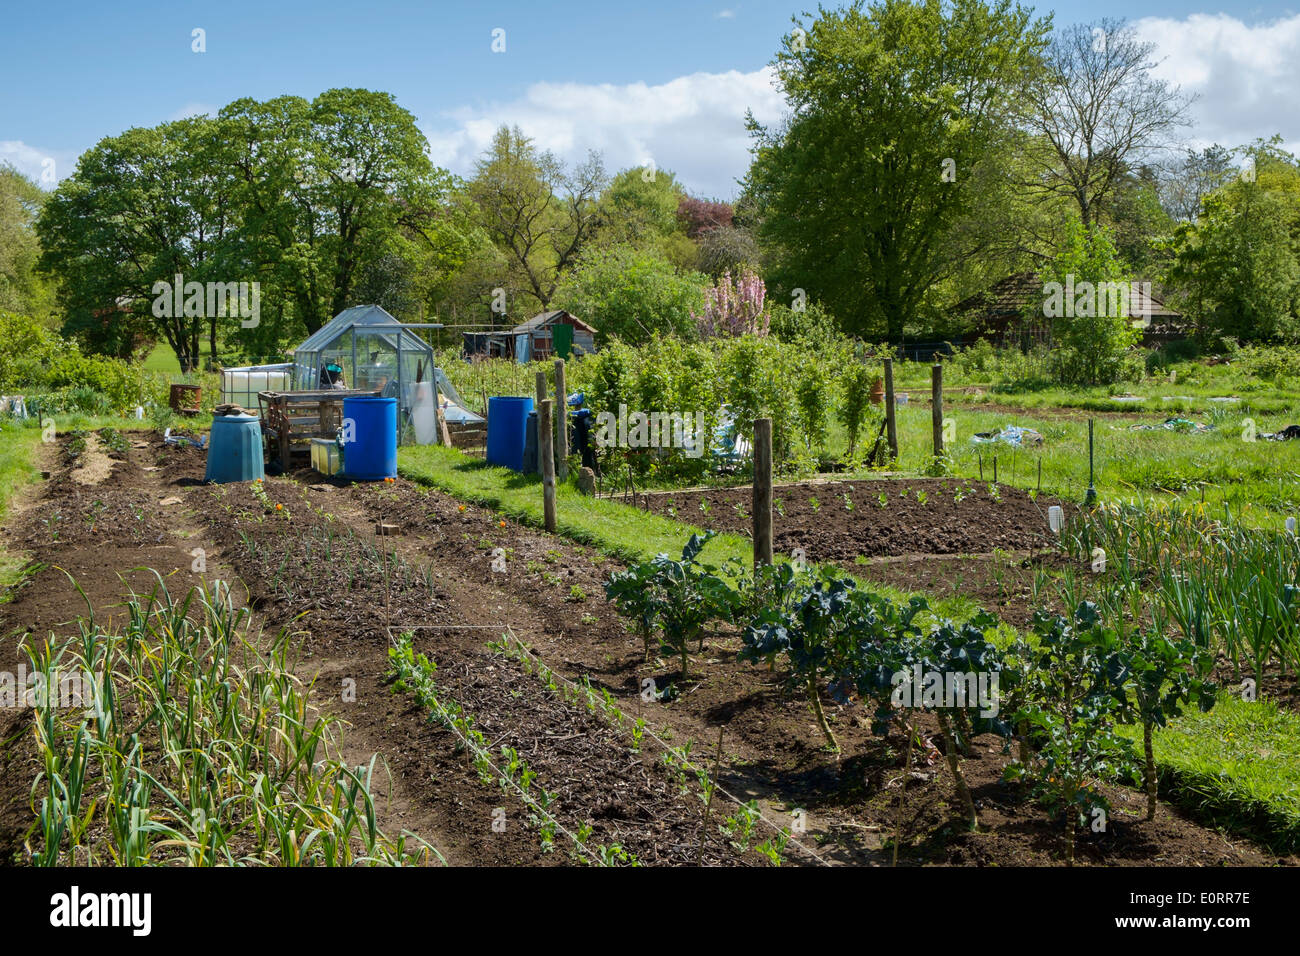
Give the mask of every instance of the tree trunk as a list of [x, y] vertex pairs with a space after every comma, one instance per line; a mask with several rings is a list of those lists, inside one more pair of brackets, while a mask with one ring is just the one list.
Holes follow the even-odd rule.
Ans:
[[971, 795], [960, 766], [960, 762], [953, 736], [952, 728], [947, 716], [943, 711], [938, 711], [937, 716], [944, 744], [946, 758], [955, 783], [959, 800], [962, 805], [970, 830], [978, 829], [978, 819]]

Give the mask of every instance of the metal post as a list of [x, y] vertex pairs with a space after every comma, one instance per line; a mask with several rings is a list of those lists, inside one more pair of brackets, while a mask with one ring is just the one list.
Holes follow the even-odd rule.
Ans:
[[884, 362], [885, 394], [887, 439], [891, 460], [896, 462], [899, 456], [898, 440], [896, 422], [896, 407], [892, 361], [892, 357], [885, 357]]
[[942, 377], [942, 365], [936, 362], [932, 367], [932, 426], [934, 457], [940, 457], [944, 454], [943, 437]]
[[1095, 503], [1097, 499], [1097, 493], [1095, 489], [1094, 478], [1094, 420], [1090, 418], [1088, 422], [1089, 464], [1089, 484], [1085, 500], [1085, 504], [1091, 505]]

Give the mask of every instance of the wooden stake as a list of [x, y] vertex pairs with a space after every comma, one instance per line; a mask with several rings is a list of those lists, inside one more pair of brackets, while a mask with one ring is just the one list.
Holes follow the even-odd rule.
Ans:
[[[552, 402], [548, 398], [540, 403], [538, 417], [539, 440], [538, 447], [543, 484], [544, 514], [544, 527], [547, 532], [554, 533], [556, 529], [556, 493], [553, 445], [550, 440], [543, 441], [541, 436], [550, 434], [552, 415]], [[544, 378], [544, 373], [539, 373], [539, 378]]]
[[773, 561], [772, 508], [772, 419], [760, 418], [755, 420], [754, 433], [754, 476], [752, 498], [753, 556], [755, 570], [761, 565], [771, 565]]
[[944, 453], [943, 439], [942, 368], [942, 364], [936, 362], [932, 367], [932, 428], [934, 456], [939, 458]]
[[887, 438], [891, 460], [897, 461], [899, 454], [896, 420], [896, 408], [892, 361], [892, 357], [885, 357], [884, 362], [885, 396], [885, 403]]
[[567, 424], [568, 420], [567, 408], [566, 365], [564, 358], [556, 358], [554, 362], [555, 390], [558, 411], [555, 432], [555, 453], [557, 478], [561, 483], [567, 479], [568, 456], [569, 452]]

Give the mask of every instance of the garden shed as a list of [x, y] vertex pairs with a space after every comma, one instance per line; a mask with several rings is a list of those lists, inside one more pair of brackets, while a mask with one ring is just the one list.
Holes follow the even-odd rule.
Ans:
[[293, 389], [299, 391], [332, 388], [379, 390], [384, 397], [397, 397], [403, 414], [410, 411], [416, 382], [434, 380], [434, 355], [432, 347], [409, 328], [379, 306], [363, 305], [345, 310], [295, 348], [293, 363]]

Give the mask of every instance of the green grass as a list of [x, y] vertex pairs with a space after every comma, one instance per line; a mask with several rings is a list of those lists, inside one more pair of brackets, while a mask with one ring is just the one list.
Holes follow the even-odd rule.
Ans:
[[[1161, 789], [1178, 802], [1219, 824], [1250, 833], [1280, 850], [1300, 849], [1300, 715], [1280, 708], [1268, 699], [1250, 702], [1223, 692], [1211, 712], [1187, 714], [1154, 733], [1153, 746], [1161, 778]], [[1128, 726], [1120, 731], [1140, 743], [1140, 729]]]
[[[1234, 411], [1217, 413], [1211, 420], [1216, 430], [1206, 433], [1130, 430], [1134, 421], [1159, 422], [1170, 415], [1095, 419], [1094, 468], [1096, 489], [1103, 500], [1178, 500], [1190, 504], [1204, 500], [1220, 513], [1225, 502], [1235, 515], [1256, 526], [1280, 524], [1285, 516], [1300, 512], [1300, 442], [1243, 441], [1243, 414]], [[1089, 484], [1087, 418], [967, 410], [957, 406], [944, 411], [954, 421], [957, 439], [946, 446], [956, 476], [978, 478], [982, 455], [985, 481], [992, 479], [993, 457], [997, 457], [999, 482], [1029, 489], [1037, 487], [1038, 461], [1042, 462], [1042, 493], [1082, 502]], [[904, 406], [898, 410], [900, 457], [896, 467], [903, 472], [921, 472], [932, 453], [930, 409]], [[1034, 428], [1045, 436], [1041, 449], [975, 444], [970, 440], [978, 432], [997, 430], [1008, 424]], [[1254, 416], [1256, 432], [1275, 432], [1291, 422], [1287, 417]]]
[[[36, 451], [40, 444], [41, 434], [40, 429], [24, 427], [16, 422], [0, 423], [0, 522], [5, 518], [14, 497], [23, 487], [36, 479], [39, 473], [35, 463]], [[6, 551], [0, 543], [0, 594], [20, 580], [22, 568], [26, 562], [23, 556]]]

